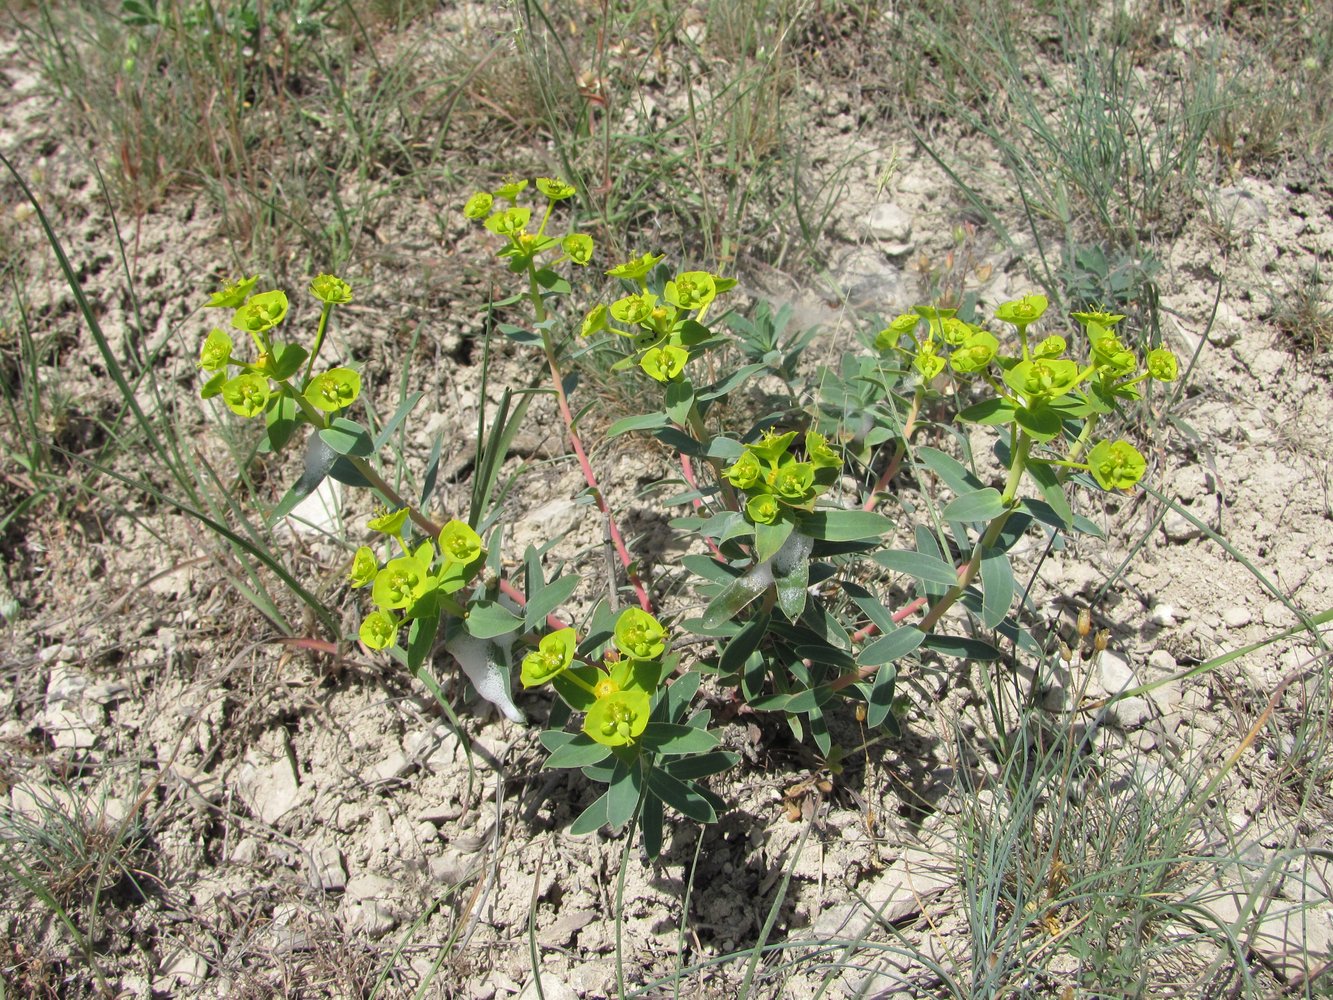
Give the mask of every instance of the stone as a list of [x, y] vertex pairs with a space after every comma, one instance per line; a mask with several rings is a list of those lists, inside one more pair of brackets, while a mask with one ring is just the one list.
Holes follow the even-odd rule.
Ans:
[[393, 780], [402, 776], [409, 772], [413, 766], [407, 755], [400, 751], [394, 751], [370, 768], [365, 776], [367, 783], [375, 783]]
[[1234, 606], [1224, 609], [1221, 613], [1221, 621], [1228, 629], [1237, 629], [1242, 628], [1250, 624], [1252, 620], [1252, 616], [1249, 610], [1243, 607]]
[[75, 704], [81, 700], [89, 682], [87, 678], [80, 670], [58, 662], [51, 668], [46, 689], [45, 703], [47, 708], [53, 708], [64, 703]]
[[1168, 628], [1176, 625], [1175, 609], [1170, 604], [1158, 604], [1153, 607], [1149, 613], [1149, 622], [1161, 628]]
[[291, 761], [284, 755], [263, 764], [256, 756], [249, 755], [238, 770], [236, 786], [241, 799], [260, 820], [268, 824], [275, 824], [298, 805], [300, 794], [299, 780]]
[[540, 995], [538, 991], [538, 983], [536, 979], [529, 982], [517, 996], [517, 1000], [536, 1000], [540, 997], [544, 1000], [579, 1000], [578, 994], [566, 983], [561, 979], [549, 973], [542, 972], [538, 974], [540, 981]]
[[1153, 708], [1146, 698], [1136, 697], [1116, 699], [1107, 706], [1107, 717], [1112, 724], [1123, 730], [1130, 730], [1141, 726], [1153, 716]]
[[181, 947], [168, 954], [159, 967], [158, 977], [154, 982], [154, 990], [174, 995], [177, 987], [199, 987], [205, 984], [208, 972], [208, 964], [202, 956], [187, 947]]
[[352, 878], [346, 884], [342, 906], [343, 919], [347, 926], [354, 930], [363, 932], [372, 939], [381, 937], [393, 930], [399, 924], [398, 908], [394, 898], [395, 883], [383, 876], [367, 873]]
[[955, 876], [938, 856], [913, 846], [907, 849], [878, 879], [868, 885], [864, 893], [865, 905], [860, 903], [839, 905], [824, 911], [815, 920], [812, 929], [817, 937], [859, 938], [868, 931], [873, 920], [894, 924], [918, 915], [926, 902], [942, 893], [954, 884]]
[[347, 873], [339, 850], [330, 844], [312, 850], [310, 854], [311, 866], [309, 876], [312, 887], [327, 892], [343, 891], [348, 883]]
[[1140, 683], [1138, 677], [1123, 656], [1108, 649], [1101, 652], [1098, 657], [1098, 679], [1101, 689], [1107, 694], [1113, 695], [1136, 686]]
[[1215, 189], [1210, 199], [1213, 212], [1218, 222], [1234, 231], [1252, 230], [1265, 224], [1268, 219], [1269, 213], [1266, 205], [1256, 194], [1238, 186], [1231, 186]]
[[913, 223], [911, 216], [897, 205], [889, 203], [875, 206], [870, 212], [867, 221], [867, 228], [874, 238], [890, 243], [902, 249], [884, 248], [892, 257], [912, 250], [911, 236]]
[[539, 941], [544, 947], [555, 948], [563, 948], [569, 946], [577, 932], [597, 918], [596, 911], [584, 909], [563, 910], [553, 923], [547, 928], [539, 932]]

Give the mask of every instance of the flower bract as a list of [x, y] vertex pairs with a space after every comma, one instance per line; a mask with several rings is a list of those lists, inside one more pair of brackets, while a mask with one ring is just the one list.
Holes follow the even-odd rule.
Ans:
[[1057, 397], [1066, 393], [1078, 383], [1080, 374], [1077, 363], [1067, 359], [1052, 358], [1021, 362], [1003, 374], [1004, 380], [1009, 386], [1029, 399]]
[[268, 378], [255, 373], [245, 373], [229, 380], [222, 387], [221, 395], [224, 402], [232, 411], [244, 417], [252, 417], [264, 411], [270, 395]]
[[325, 273], [316, 276], [311, 282], [310, 291], [315, 298], [324, 303], [330, 305], [345, 304], [352, 301], [352, 289], [348, 283], [334, 275]]
[[205, 308], [230, 308], [234, 309], [242, 305], [250, 294], [258, 281], [258, 274], [252, 277], [239, 279], [228, 284], [222, 289], [211, 294], [209, 301], [205, 304]]
[[723, 470], [723, 475], [734, 486], [740, 489], [750, 489], [761, 479], [763, 469], [754, 454], [747, 450], [730, 466]]
[[778, 520], [781, 514], [781, 507], [776, 498], [769, 494], [760, 494], [751, 498], [746, 505], [746, 514], [754, 524], [773, 524]]
[[334, 412], [350, 405], [359, 395], [361, 383], [360, 375], [350, 368], [334, 368], [314, 378], [304, 393], [306, 400], [317, 409], [327, 412]]
[[1034, 322], [1042, 316], [1048, 307], [1048, 301], [1046, 297], [1035, 293], [1013, 301], [1004, 303], [995, 310], [995, 317], [1003, 322], [1009, 323], [1020, 328], [1024, 328]]
[[288, 308], [287, 296], [280, 290], [273, 290], [252, 296], [244, 305], [237, 309], [232, 321], [232, 326], [249, 333], [264, 333], [277, 325], [285, 318]]
[[805, 451], [809, 461], [816, 469], [827, 468], [842, 468], [844, 459], [828, 445], [827, 440], [824, 435], [813, 431], [808, 431], [804, 438]]
[[576, 644], [576, 637], [574, 628], [563, 628], [541, 638], [538, 649], [523, 658], [521, 670], [521, 682], [525, 688], [536, 687], [548, 682], [572, 665]]
[[473, 220], [482, 219], [489, 215], [492, 209], [494, 200], [491, 194], [484, 192], [478, 192], [470, 196], [464, 206], [463, 213], [466, 218]]
[[640, 257], [612, 268], [605, 272], [608, 276], [633, 280], [640, 280], [650, 273], [657, 264], [663, 259], [664, 255], [654, 255], [646, 253]]
[[653, 616], [638, 608], [628, 608], [618, 617], [614, 630], [615, 644], [622, 654], [632, 659], [649, 660], [662, 656], [666, 648], [666, 630]]
[[590, 708], [584, 722], [583, 731], [595, 741], [606, 746], [616, 747], [630, 744], [642, 734], [646, 728], [651, 710], [651, 701], [647, 692], [618, 690], [598, 699]]
[[528, 181], [525, 179], [521, 180], [511, 180], [500, 186], [495, 193], [496, 197], [501, 198], [513, 203], [517, 198], [528, 186]]
[[399, 535], [410, 513], [409, 508], [404, 507], [393, 511], [382, 513], [368, 520], [367, 527], [371, 530], [395, 537]]
[[586, 337], [607, 328], [607, 308], [605, 304], [597, 304], [587, 315], [581, 324], [580, 337]]
[[591, 237], [581, 233], [573, 233], [565, 237], [561, 243], [562, 249], [573, 263], [580, 266], [586, 266], [591, 260], [594, 248], [594, 243]]
[[197, 367], [210, 371], [219, 371], [227, 368], [233, 343], [230, 336], [220, 329], [214, 328], [209, 333], [202, 347]]
[[493, 214], [486, 219], [484, 224], [488, 230], [502, 236], [516, 236], [524, 231], [531, 217], [531, 210], [525, 207], [514, 207]]
[[790, 462], [777, 470], [772, 479], [773, 493], [782, 500], [792, 504], [799, 504], [812, 497], [815, 468], [812, 464], [805, 462]]
[[650, 348], [644, 355], [640, 363], [643, 370], [650, 376], [660, 382], [669, 382], [680, 375], [689, 359], [689, 354], [685, 349], [672, 345]]
[[426, 564], [414, 557], [401, 557], [389, 561], [375, 577], [372, 592], [372, 600], [382, 609], [393, 609], [408, 608], [428, 592], [432, 581]]
[[1146, 369], [1154, 380], [1166, 382], [1174, 381], [1178, 376], [1178, 363], [1176, 357], [1170, 350], [1160, 348], [1149, 352], [1146, 361]]
[[477, 532], [464, 522], [454, 519], [443, 526], [438, 539], [440, 550], [446, 562], [458, 563], [466, 565], [474, 560], [482, 551], [482, 541]]
[[1105, 490], [1133, 488], [1146, 472], [1146, 461], [1140, 452], [1129, 442], [1122, 440], [1111, 442], [1104, 440], [1095, 445], [1088, 455], [1089, 470], [1100, 486]]
[[552, 201], [564, 200], [571, 197], [576, 193], [576, 189], [571, 185], [561, 180], [550, 178], [538, 177], [535, 183], [539, 191]]
[[379, 570], [379, 564], [372, 549], [367, 546], [360, 546], [356, 552], [353, 559], [349, 575], [352, 588], [361, 588], [371, 583], [374, 579]]
[[359, 629], [359, 638], [368, 648], [376, 650], [386, 649], [395, 643], [399, 624], [393, 616], [385, 611], [375, 611], [366, 617]]
[[703, 309], [716, 297], [716, 287], [713, 275], [703, 271], [684, 272], [665, 285], [664, 298], [669, 302], [685, 310], [695, 311]]
[[612, 317], [623, 323], [635, 325], [645, 322], [651, 318], [656, 299], [651, 293], [646, 292], [622, 297], [611, 304], [609, 310]]

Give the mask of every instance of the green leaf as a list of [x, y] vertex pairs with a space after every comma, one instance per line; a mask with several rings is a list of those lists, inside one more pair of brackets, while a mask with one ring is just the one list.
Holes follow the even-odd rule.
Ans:
[[648, 795], [645, 799], [639, 822], [641, 833], [641, 840], [644, 852], [649, 859], [654, 861], [660, 856], [663, 845], [663, 805], [656, 796]]
[[755, 557], [761, 563], [770, 560], [781, 548], [794, 529], [794, 523], [786, 517], [780, 517], [772, 524], [759, 523], [754, 525], [755, 537]]
[[568, 829], [568, 833], [573, 836], [578, 836], [594, 832], [608, 823], [608, 809], [609, 793], [603, 793], [577, 817]]
[[933, 473], [955, 493], [960, 496], [980, 489], [983, 485], [977, 478], [955, 459], [942, 451], [928, 447], [921, 447], [916, 450], [916, 462]]
[[637, 760], [628, 762], [623, 759], [618, 759], [607, 790], [607, 821], [613, 829], [619, 830], [632, 819], [642, 793], [643, 776]]
[[368, 432], [361, 424], [346, 418], [334, 418], [329, 427], [321, 429], [318, 433], [321, 439], [340, 455], [358, 457], [365, 457], [374, 453], [373, 444]]
[[667, 416], [673, 421], [682, 425], [688, 424], [690, 411], [694, 403], [693, 387], [689, 379], [681, 379], [667, 384], [665, 394], [665, 408]]
[[[328, 471], [328, 475], [338, 481], [350, 486], [356, 487], [367, 488], [371, 485], [361, 472], [347, 459], [343, 457], [337, 457]], [[312, 435], [312, 439], [323, 441], [316, 435]]]
[[942, 515], [945, 520], [958, 522], [989, 521], [1005, 512], [1006, 508], [1002, 502], [1000, 493], [993, 488], [987, 487], [957, 497], [945, 507]]
[[[1060, 521], [1059, 527], [1069, 528], [1073, 524], [1074, 515], [1065, 495], [1063, 486], [1054, 467], [1040, 462], [1029, 462], [1025, 468], [1032, 480], [1037, 483], [1043, 498], [1051, 511]], [[1029, 510], [1035, 516], [1040, 517], [1036, 510]]]
[[271, 363], [269, 367], [269, 374], [275, 380], [280, 382], [288, 379], [298, 371], [308, 356], [306, 349], [297, 344], [291, 343], [274, 343], [271, 353]]
[[552, 751], [544, 765], [545, 768], [577, 768], [602, 762], [611, 754], [611, 748], [595, 741], [584, 733], [579, 733], [566, 743]]
[[319, 487], [338, 459], [337, 453], [330, 448], [316, 435], [312, 435], [307, 439], [304, 458], [304, 470], [298, 481], [289, 488], [275, 508], [270, 513], [270, 525], [291, 512], [301, 500], [310, 495]]
[[744, 452], [744, 446], [736, 440], [721, 436], [711, 439], [704, 455], [711, 459], [717, 459], [728, 463], [735, 462]]
[[298, 408], [295, 400], [283, 394], [278, 399], [277, 403], [266, 411], [266, 437], [259, 450], [263, 452], [278, 453], [289, 441], [302, 421], [298, 417]]
[[995, 397], [980, 402], [965, 408], [957, 414], [957, 419], [964, 421], [985, 425], [996, 425], [1009, 423], [1016, 419], [1016, 406], [1010, 401]]
[[728, 751], [713, 751], [711, 752], [665, 762], [663, 766], [673, 776], [683, 780], [696, 779], [722, 772], [736, 765], [741, 759], [739, 754]]
[[878, 728], [891, 713], [896, 686], [897, 671], [894, 663], [886, 662], [877, 670], [870, 688], [867, 700], [866, 723], [869, 728]]
[[797, 692], [790, 697], [785, 706], [786, 711], [794, 713], [811, 713], [834, 696], [829, 685], [821, 685], [816, 687]]
[[927, 637], [921, 630], [910, 626], [902, 626], [887, 633], [866, 646], [857, 658], [857, 662], [863, 666], [877, 666], [895, 661], [911, 653], [923, 643]]
[[568, 294], [572, 291], [568, 281], [555, 272], [548, 268], [543, 268], [536, 271], [535, 277], [538, 283], [546, 290], [559, 294]]
[[1017, 408], [1015, 417], [1019, 425], [1033, 438], [1038, 441], [1050, 441], [1060, 434], [1062, 427], [1060, 416], [1058, 412], [1044, 405], [1028, 408]]
[[922, 553], [904, 550], [888, 550], [874, 553], [871, 557], [874, 561], [893, 571], [903, 573], [923, 582], [950, 587], [958, 582], [958, 574], [954, 567], [940, 558]]
[[873, 512], [854, 510], [817, 510], [802, 516], [801, 521], [802, 532], [811, 538], [830, 542], [871, 541], [877, 539], [892, 530], [894, 523], [890, 518]]
[[717, 737], [703, 729], [691, 726], [657, 722], [649, 722], [642, 737], [644, 745], [664, 755], [681, 755], [707, 752], [717, 747], [719, 742]]
[[[575, 665], [553, 678], [551, 683], [559, 696], [574, 711], [587, 711], [596, 701], [595, 695], [589, 690], [600, 678], [600, 672], [594, 667], [583, 665]], [[568, 675], [573, 674], [588, 687], [581, 686]]]
[[703, 823], [716, 823], [717, 816], [712, 804], [702, 795], [688, 784], [674, 777], [665, 770], [655, 768], [648, 773], [647, 782], [649, 790], [666, 804], [687, 817]]
[[576, 739], [578, 734], [567, 732], [560, 730], [548, 729], [539, 733], [538, 737], [539, 741], [548, 752], [552, 752]]
[[438, 610], [434, 613], [413, 619], [408, 627], [407, 662], [409, 670], [415, 673], [426, 663], [433, 649], [440, 619]]
[[767, 633], [769, 622], [769, 614], [761, 612], [758, 616], [745, 624], [740, 631], [723, 650], [719, 662], [719, 668], [724, 675], [739, 674], [752, 653], [756, 651]]
[[606, 438], [612, 438], [631, 431], [649, 430], [663, 428], [668, 425], [668, 415], [662, 412], [627, 417], [616, 421], [606, 431]]
[[702, 681], [702, 675], [692, 671], [677, 678], [667, 689], [660, 703], [664, 711], [665, 718], [674, 723], [683, 718]]
[[985, 662], [998, 660], [1001, 656], [1000, 650], [992, 644], [979, 640], [966, 637], [936, 634], [931, 634], [924, 639], [922, 645], [939, 653], [966, 659]]
[[530, 596], [524, 610], [524, 626], [529, 631], [539, 631], [544, 628], [547, 616], [562, 604], [568, 600], [580, 582], [580, 577], [571, 574], [552, 581], [540, 587], [538, 591]]
[[496, 600], [483, 600], [475, 603], [469, 608], [465, 621], [466, 629], [473, 637], [482, 639], [498, 637], [521, 630], [524, 622]]
[[981, 618], [985, 628], [994, 629], [1003, 621], [1008, 613], [1015, 594], [1015, 584], [1014, 575], [1008, 557], [1003, 551], [988, 549], [983, 551], [980, 568], [983, 601]]
[[795, 623], [800, 617], [805, 607], [808, 594], [810, 563], [808, 558], [802, 558], [794, 562], [787, 573], [781, 574], [776, 572], [778, 560], [774, 561], [774, 577], [778, 606], [791, 622]]
[[721, 380], [709, 386], [698, 394], [698, 398], [703, 401], [710, 401], [724, 396], [754, 374], [763, 371], [768, 367], [764, 364], [750, 364], [743, 366]]
[[715, 629], [730, 621], [737, 614], [761, 595], [768, 587], [756, 585], [748, 573], [731, 581], [708, 605], [700, 621], [704, 629]]

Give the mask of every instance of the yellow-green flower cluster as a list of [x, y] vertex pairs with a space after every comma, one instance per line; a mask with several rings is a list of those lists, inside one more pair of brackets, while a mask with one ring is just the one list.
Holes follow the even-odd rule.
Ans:
[[435, 540], [427, 540], [413, 548], [402, 535], [409, 511], [404, 508], [379, 514], [369, 520], [367, 526], [393, 540], [404, 554], [381, 564], [373, 549], [362, 545], [354, 555], [348, 578], [354, 588], [371, 587], [371, 600], [377, 608], [361, 623], [359, 638], [369, 648], [379, 650], [395, 644], [401, 626], [414, 618], [439, 613], [439, 604], [434, 598], [448, 595], [467, 585], [483, 567], [486, 555], [481, 539], [469, 525], [457, 520], [448, 521]]
[[607, 306], [599, 304], [584, 318], [580, 334], [585, 337], [604, 330], [628, 339], [633, 347], [632, 361], [657, 382], [666, 383], [681, 379], [691, 356], [691, 349], [709, 339], [711, 333], [702, 321], [718, 295], [734, 287], [737, 281], [703, 271], [686, 271], [667, 281], [659, 294], [648, 288], [648, 276], [662, 259], [662, 255], [645, 254], [611, 269], [605, 273], [637, 285], [637, 290], [623, 296]]
[[842, 458], [831, 448], [823, 434], [807, 431], [803, 437], [804, 458], [799, 458], [790, 451], [798, 435], [795, 430], [779, 434], [769, 431], [758, 442], [746, 446], [743, 454], [722, 472], [727, 481], [745, 496], [744, 508], [747, 517], [753, 524], [773, 524], [783, 519], [789, 519], [792, 510], [811, 510], [817, 497], [835, 481], [843, 463]]
[[[308, 379], [304, 387], [290, 384], [310, 356], [303, 346], [276, 341], [273, 333], [288, 316], [289, 302], [285, 292], [276, 289], [253, 294], [258, 279], [257, 275], [232, 282], [211, 295], [204, 307], [232, 309], [231, 328], [248, 334], [255, 348], [255, 357], [248, 361], [236, 357], [233, 336], [215, 326], [205, 338], [196, 367], [211, 373], [201, 390], [202, 398], [220, 397], [227, 407], [242, 417], [256, 417], [270, 408], [283, 395], [300, 396], [315, 409], [330, 414], [344, 409], [358, 398], [361, 386], [360, 375], [353, 369], [338, 366]], [[351, 301], [351, 286], [333, 274], [320, 274], [311, 282], [310, 293], [322, 302], [326, 313], [335, 305]], [[232, 376], [231, 368], [240, 369]]]
[[535, 180], [535, 188], [545, 199], [544, 212], [535, 231], [531, 229], [533, 210], [517, 203], [530, 184], [526, 179], [507, 181], [492, 192], [476, 192], [468, 198], [463, 207], [463, 213], [466, 218], [483, 222], [486, 228], [507, 241], [497, 255], [511, 259], [511, 266], [520, 271], [532, 263], [538, 255], [548, 251], [560, 251], [560, 255], [552, 264], [568, 260], [578, 266], [585, 266], [591, 261], [594, 245], [592, 238], [586, 234], [574, 232], [562, 237], [548, 235], [546, 230], [556, 204], [575, 196], [576, 188], [560, 179], [542, 177]]
[[619, 615], [614, 628], [614, 644], [620, 655], [595, 665], [575, 665], [576, 639], [574, 628], [559, 629], [542, 637], [536, 650], [527, 654], [522, 661], [521, 682], [526, 689], [552, 683], [565, 701], [574, 709], [586, 712], [582, 731], [593, 740], [611, 748], [631, 745], [644, 733], [650, 717], [652, 696], [662, 678], [662, 660], [670, 644], [667, 630], [650, 614], [638, 608], [628, 608]]

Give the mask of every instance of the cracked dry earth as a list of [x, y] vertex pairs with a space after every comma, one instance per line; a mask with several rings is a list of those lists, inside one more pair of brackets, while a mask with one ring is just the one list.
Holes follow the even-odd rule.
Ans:
[[[714, 785], [729, 807], [714, 827], [677, 823], [656, 865], [606, 831], [574, 838], [566, 828], [597, 791], [575, 774], [543, 771], [537, 731], [550, 705], [540, 694], [518, 696], [531, 726], [508, 722], [437, 665], [461, 724], [455, 728], [426, 691], [379, 659], [351, 649], [336, 658], [280, 637], [238, 594], [253, 581], [199, 525], [147, 494], [102, 477], [58, 524], [35, 518], [3, 539], [5, 650], [0, 706], [0, 817], [8, 830], [69, 821], [90, 853], [111, 845], [126, 869], [105, 876], [91, 943], [110, 994], [128, 996], [387, 996], [534, 997], [533, 951], [547, 998], [613, 996], [619, 958], [631, 988], [755, 944], [778, 894], [784, 894], [767, 940], [791, 945], [770, 964], [812, 955], [817, 941], [860, 940], [834, 972], [812, 959], [780, 979], [760, 975], [754, 995], [813, 996], [831, 975], [834, 995], [935, 996], [938, 967], [961, 977], [976, 962], [959, 860], [960, 830], [995, 804], [996, 763], [985, 753], [982, 667], [928, 661], [901, 680], [910, 705], [903, 738], [855, 755], [833, 776], [775, 720], [732, 713], [723, 697], [711, 702], [721, 737], [745, 762]], [[1036, 617], [1069, 638], [1080, 607], [1111, 633], [1107, 654], [1068, 662], [1046, 691], [1053, 725], [1074, 707], [1264, 639], [1333, 604], [1330, 498], [1333, 410], [1328, 360], [1296, 353], [1270, 320], [1264, 288], [1333, 252], [1333, 193], [1328, 178], [1247, 176], [1218, 191], [1163, 256], [1161, 307], [1168, 347], [1195, 361], [1175, 411], [1151, 447], [1151, 483], [1182, 509], [1169, 512], [1147, 494], [1084, 507], [1110, 538], [1049, 551], [1036, 533], [1020, 547]], [[1245, 859], [1195, 873], [1215, 920], [1247, 923], [1252, 974], [1282, 990], [1318, 970], [1333, 949], [1329, 864], [1306, 849], [1328, 850], [1333, 808], [1326, 791], [1297, 802], [1304, 719], [1324, 713], [1320, 645], [1299, 633], [1204, 674], [1083, 714], [1109, 815], [1145, 814], [1144, 787], [1165, 798], [1210, 779], [1267, 707], [1272, 713], [1219, 784], [1198, 847]], [[145, 344], [194, 455], [221, 471], [235, 461], [194, 399], [200, 277], [229, 270], [219, 222], [200, 193], [176, 193], [144, 217], [121, 220], [141, 301], [134, 317], [110, 217], [80, 144], [12, 37], [0, 44], [4, 110], [0, 146], [36, 188], [113, 345]], [[849, 348], [859, 320], [911, 305], [915, 255], [944, 253], [965, 209], [927, 156], [908, 152], [881, 188], [888, 151], [911, 143], [833, 110], [813, 138], [816, 147], [863, 154], [824, 240], [839, 304], [758, 259], [741, 264], [744, 296], [792, 304], [799, 323], [821, 326], [820, 357]], [[420, 464], [441, 432], [458, 441], [438, 502], [457, 510], [469, 491], [466, 436], [484, 400], [476, 387], [479, 269], [488, 252], [457, 210], [468, 190], [439, 191], [448, 248], [411, 261], [368, 253], [349, 267], [359, 300], [335, 335], [343, 355], [386, 373], [414, 330], [426, 402], [404, 452]], [[37, 335], [59, 343], [42, 377], [72, 403], [58, 434], [68, 452], [94, 455], [120, 401], [17, 185], [3, 181], [5, 229]], [[601, 526], [577, 496], [583, 484], [550, 412], [538, 404], [511, 461], [525, 469], [506, 516], [513, 553], [556, 539], [555, 555], [586, 575], [568, 610], [576, 615], [605, 591]], [[14, 896], [0, 901], [0, 971], [15, 987], [68, 976], [68, 996], [97, 990], [52, 907]], [[678, 594], [673, 565], [687, 549], [638, 493], [664, 469], [654, 448], [625, 438], [595, 449], [659, 594]], [[279, 541], [289, 569], [355, 622], [358, 612], [341, 587], [347, 552], [336, 540], [289, 525]], [[1022, 255], [976, 234], [972, 283], [983, 311], [1029, 290]], [[700, 997], [735, 997], [746, 958], [694, 971], [680, 988]], [[384, 202], [378, 227], [439, 247], [412, 207]], [[1219, 958], [1198, 943], [1162, 957], [1161, 983]], [[498, 343], [494, 381], [530, 379], [533, 360]], [[291, 469], [267, 463], [260, 487], [276, 497]], [[348, 495], [340, 511], [357, 532], [366, 501]], [[863, 742], [850, 714], [838, 734], [844, 747]], [[151, 475], [122, 454], [115, 469], [134, 480]], [[1105, 594], [1101, 590], [1141, 537], [1147, 541]], [[89, 868], [68, 873], [74, 898], [89, 887]], [[1252, 896], [1249, 883], [1263, 871], [1285, 874]], [[1219, 235], [1218, 212], [1237, 223]]]

